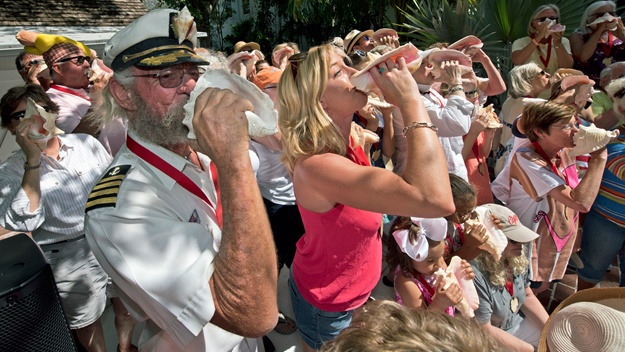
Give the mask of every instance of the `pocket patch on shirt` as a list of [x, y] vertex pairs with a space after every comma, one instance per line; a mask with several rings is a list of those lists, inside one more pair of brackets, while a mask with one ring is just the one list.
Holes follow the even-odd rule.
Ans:
[[92, 190], [87, 201], [85, 212], [88, 212], [94, 209], [106, 207], [115, 207], [119, 190], [122, 182], [132, 165], [118, 165], [109, 169]]

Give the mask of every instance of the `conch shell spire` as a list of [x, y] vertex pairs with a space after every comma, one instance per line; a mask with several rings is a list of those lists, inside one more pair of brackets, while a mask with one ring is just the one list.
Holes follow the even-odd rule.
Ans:
[[180, 44], [187, 39], [193, 42], [193, 45], [196, 46], [195, 35], [197, 32], [195, 28], [194, 18], [191, 14], [186, 5], [183, 9], [176, 14], [173, 20], [173, 29], [175, 37], [177, 38]]
[[589, 153], [602, 148], [609, 143], [610, 139], [618, 137], [618, 131], [609, 131], [596, 127], [593, 123], [589, 126], [581, 126], [580, 124], [579, 130], [573, 137], [575, 146], [569, 153], [572, 157]]

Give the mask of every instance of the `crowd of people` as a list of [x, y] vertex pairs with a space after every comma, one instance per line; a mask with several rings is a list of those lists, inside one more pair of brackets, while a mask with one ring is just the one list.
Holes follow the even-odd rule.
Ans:
[[[10, 89], [0, 100], [1, 125], [14, 135], [20, 149], [0, 165], [0, 227], [30, 233], [52, 267], [68, 323], [86, 351], [106, 351], [101, 318], [107, 299], [112, 299], [120, 351], [257, 351], [261, 340], [269, 351], [268, 331], [299, 335], [303, 351], [433, 350], [439, 351], [535, 351], [549, 315], [536, 296], [562, 279], [569, 265], [577, 269], [578, 290], [594, 288], [616, 256], [620, 256], [621, 286], [625, 286], [625, 180], [621, 166], [625, 160], [625, 28], [613, 1], [597, 1], [586, 8], [578, 28], [566, 39], [558, 7], [552, 4], [537, 7], [528, 22], [528, 36], [513, 42], [508, 85], [474, 36], [421, 49], [401, 42], [394, 29], [356, 30], [303, 52], [294, 42], [277, 44], [267, 59], [256, 42], [237, 42], [231, 55], [197, 47], [197, 30], [188, 10], [155, 9], [113, 35], [100, 57], [83, 43], [62, 36], [21, 30], [16, 36], [24, 47], [15, 64], [26, 85]], [[277, 309], [278, 275], [286, 265], [293, 318]], [[396, 303], [371, 301], [371, 292], [380, 280], [394, 288]], [[492, 108], [490, 96], [508, 93], [503, 106]], [[136, 322], [144, 323], [137, 348], [131, 339]]]

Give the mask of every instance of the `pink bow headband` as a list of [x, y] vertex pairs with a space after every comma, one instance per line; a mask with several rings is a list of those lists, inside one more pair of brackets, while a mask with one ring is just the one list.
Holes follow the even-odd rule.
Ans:
[[402, 251], [407, 254], [410, 258], [418, 262], [425, 260], [429, 252], [428, 238], [433, 241], [441, 241], [446, 237], [447, 229], [447, 221], [443, 218], [423, 218], [411, 217], [412, 223], [420, 228], [418, 237], [416, 243], [412, 244], [410, 240], [409, 229], [403, 229], [394, 231], [393, 236]]

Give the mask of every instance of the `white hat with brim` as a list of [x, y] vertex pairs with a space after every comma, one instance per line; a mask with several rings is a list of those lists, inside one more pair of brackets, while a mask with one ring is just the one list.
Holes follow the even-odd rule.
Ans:
[[543, 352], [549, 351], [554, 352], [565, 351], [569, 352], [582, 351], [622, 351], [625, 344], [625, 287], [617, 288], [597, 288], [582, 290], [565, 299], [554, 311], [543, 328], [538, 346], [538, 351]]
[[499, 219], [502, 227], [501, 230], [507, 238], [513, 241], [521, 243], [527, 243], [539, 237], [537, 233], [528, 228], [521, 223], [516, 214], [507, 207], [496, 204], [484, 204], [481, 207], [488, 209], [492, 215]]
[[102, 58], [105, 65], [115, 71], [121, 71], [132, 66], [147, 68], [165, 67], [188, 62], [204, 65], [210, 64], [193, 51], [197, 41], [197, 33], [193, 17], [186, 17], [186, 24], [179, 25], [178, 16], [184, 14], [186, 8], [181, 11], [169, 9], [160, 9], [154, 10], [140, 17], [111, 37], [105, 45]]
[[372, 37], [373, 33], [374, 33], [373, 30], [367, 30], [363, 32], [362, 32], [358, 30], [353, 30], [345, 37], [344, 42], [344, 47], [346, 52], [349, 53], [352, 51], [353, 47], [357, 44], [361, 37], [365, 36], [366, 35]]

